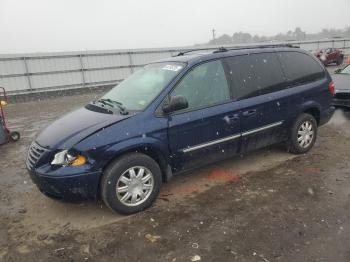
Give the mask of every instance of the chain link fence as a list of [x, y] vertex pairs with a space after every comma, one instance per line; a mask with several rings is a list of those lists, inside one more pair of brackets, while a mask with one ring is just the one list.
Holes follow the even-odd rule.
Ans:
[[[196, 49], [206, 51], [218, 49], [218, 46], [204, 46], [206, 47], [143, 49], [100, 51], [66, 52], [26, 54], [0, 55], [0, 86], [5, 87], [9, 94], [22, 94], [56, 90], [75, 89], [80, 88], [115, 85], [139, 68], [150, 62], [176, 55], [180, 52]], [[312, 51], [330, 47], [342, 49], [346, 55], [350, 52], [350, 39], [333, 39], [329, 40], [309, 41], [299, 41], [272, 43], [250, 44], [243, 46], [281, 44], [290, 44], [299, 46], [306, 50]], [[244, 45], [231, 45], [223, 47], [230, 48], [241, 47]]]

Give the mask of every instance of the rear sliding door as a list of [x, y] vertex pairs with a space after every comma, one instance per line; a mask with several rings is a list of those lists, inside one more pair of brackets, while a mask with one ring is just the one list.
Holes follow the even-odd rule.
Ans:
[[245, 152], [254, 149], [266, 146], [286, 139], [287, 135], [285, 124], [288, 107], [288, 96], [285, 95], [285, 89], [287, 86], [286, 78], [282, 70], [276, 53], [273, 52], [269, 53], [260, 53], [231, 57], [226, 59], [230, 69], [230, 76], [235, 98], [239, 101], [241, 110], [240, 115], [242, 137], [241, 152]]

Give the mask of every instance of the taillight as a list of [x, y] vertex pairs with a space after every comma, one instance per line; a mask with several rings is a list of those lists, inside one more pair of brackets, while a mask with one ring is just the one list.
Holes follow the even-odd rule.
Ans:
[[335, 93], [335, 85], [333, 81], [332, 80], [329, 84], [329, 88], [328, 86], [329, 91], [333, 97]]

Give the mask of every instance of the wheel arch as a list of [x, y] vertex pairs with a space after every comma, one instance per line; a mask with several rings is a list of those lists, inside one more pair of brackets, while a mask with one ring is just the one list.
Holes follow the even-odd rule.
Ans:
[[303, 113], [306, 113], [312, 115], [316, 120], [318, 126], [320, 123], [320, 109], [318, 107], [314, 106], [315, 107], [311, 107], [304, 110]]
[[153, 145], [146, 144], [142, 145], [139, 144], [125, 149], [121, 151], [117, 151], [104, 165], [102, 168], [102, 174], [106, 168], [117, 159], [124, 155], [132, 153], [141, 153], [146, 155], [150, 157], [155, 161], [156, 161], [160, 168], [162, 173], [162, 178], [163, 182], [167, 182], [168, 181], [172, 174], [170, 174], [171, 170], [169, 162], [166, 157], [164, 152], [160, 149]]

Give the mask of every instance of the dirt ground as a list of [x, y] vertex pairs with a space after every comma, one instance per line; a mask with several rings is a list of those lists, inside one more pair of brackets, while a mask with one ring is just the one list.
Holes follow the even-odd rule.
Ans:
[[51, 200], [40, 193], [30, 180], [26, 172], [24, 163], [27, 147], [39, 130], [61, 115], [85, 104], [100, 94], [90, 94], [9, 105], [6, 109], [11, 129], [21, 131], [22, 138], [19, 142], [5, 145], [0, 148], [0, 261], [189, 261], [260, 261], [264, 262], [281, 261], [350, 261], [350, 121], [338, 110], [329, 124], [320, 128], [317, 142], [313, 150], [306, 155], [296, 156], [286, 153], [283, 146], [278, 145], [252, 152], [248, 155], [235, 157], [174, 178], [170, 183], [164, 185], [159, 198], [151, 209], [135, 215], [123, 216], [110, 212], [101, 202], [77, 203], [64, 203]]

